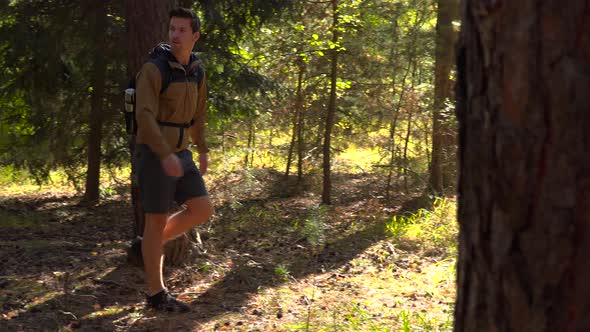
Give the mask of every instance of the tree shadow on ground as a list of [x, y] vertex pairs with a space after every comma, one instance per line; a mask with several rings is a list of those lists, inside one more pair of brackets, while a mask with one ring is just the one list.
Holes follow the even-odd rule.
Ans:
[[[204, 272], [197, 273], [214, 281], [190, 301], [194, 312], [180, 316], [151, 313], [143, 310], [143, 272], [125, 263], [123, 242], [131, 237], [131, 225], [119, 220], [131, 220], [131, 209], [127, 199], [113, 199], [93, 208], [79, 208], [76, 199], [65, 201], [47, 199], [44, 204], [60, 203], [41, 211], [53, 225], [31, 235], [28, 228], [12, 230], [14, 234], [8, 239], [0, 238], [1, 244], [13, 245], [0, 256], [2, 267], [10, 266], [6, 273], [10, 278], [0, 280], [0, 290], [3, 313], [20, 312], [10, 320], [0, 319], [0, 330], [46, 331], [67, 327], [82, 330], [185, 330], [197, 327], [223, 314], [234, 312], [244, 314], [263, 315], [265, 307], [254, 311], [248, 308], [248, 300], [261, 289], [279, 286], [286, 281], [275, 273], [277, 266], [282, 265], [293, 279], [302, 279], [313, 275], [347, 268], [347, 264], [377, 242], [386, 238], [385, 225], [393, 215], [374, 210], [383, 204], [382, 198], [372, 198], [371, 193], [376, 191], [375, 184], [358, 176], [348, 178], [357, 191], [343, 199], [341, 194], [337, 205], [329, 209], [321, 218], [326, 227], [323, 233], [325, 241], [320, 245], [311, 245], [303, 231], [303, 224], [313, 216], [310, 210], [317, 212], [317, 196], [302, 198], [298, 192], [289, 195], [256, 197], [238, 202], [228, 202], [217, 208], [220, 219], [213, 225], [207, 242], [211, 249], [207, 257], [216, 261], [231, 260], [231, 267], [220, 279]], [[32, 299], [8, 293], [25, 278], [38, 282], [45, 282], [45, 291], [54, 296], [33, 304]], [[63, 280], [43, 280], [43, 276], [51, 276], [54, 271], [66, 271], [77, 278], [65, 289]], [[14, 245], [18, 241], [32, 240], [42, 236], [50, 242], [28, 251]], [[397, 214], [405, 214], [425, 206], [422, 198], [402, 206], [393, 203]], [[353, 206], [357, 215], [349, 220], [334, 220], [345, 214], [339, 211]], [[267, 184], [276, 191], [285, 183], [281, 173]], [[62, 222], [58, 216], [79, 213], [68, 222]], [[194, 264], [186, 266], [182, 270], [196, 271]], [[186, 286], [186, 281], [177, 281], [171, 285]]]
[[[18, 299], [7, 297], [5, 304], [4, 312], [15, 316], [9, 319], [1, 318], [0, 323], [0, 331], [59, 331], [65, 328], [74, 328], [86, 331], [94, 331], [98, 330], [111, 331], [125, 327], [127, 321], [119, 322], [119, 319], [123, 318], [134, 312], [143, 310], [134, 306], [144, 298], [140, 289], [135, 286], [141, 283], [144, 277], [133, 268], [123, 264], [115, 268], [109, 268], [108, 272], [98, 269], [82, 274], [70, 273], [61, 275], [54, 280], [42, 281], [42, 291], [37, 294], [39, 296], [16, 307], [11, 307], [6, 304], [19, 303]], [[3, 293], [16, 288], [23, 283], [22, 279], [4, 280]]]
[[[290, 278], [299, 280], [317, 274], [349, 268], [350, 261], [364, 252], [374, 244], [386, 238], [385, 225], [393, 217], [389, 214], [372, 213], [361, 217], [356, 222], [357, 226], [344, 225], [327, 229], [325, 235], [325, 244], [318, 246], [312, 246], [297, 232], [288, 227], [281, 227], [297, 218], [300, 222], [308, 214], [282, 210], [281, 203], [285, 196], [274, 201], [255, 199], [242, 202], [237, 210], [228, 204], [217, 208], [219, 212], [224, 215], [214, 227], [213, 233], [226, 235], [214, 240], [217, 252], [240, 253], [231, 256], [233, 268], [219, 280], [211, 284], [191, 302], [194, 312], [190, 317], [191, 322], [197, 326], [228, 313], [235, 313], [258, 316], [273, 313], [265, 312], [271, 308], [248, 308], [248, 300], [262, 289], [280, 286], [287, 281], [276, 274], [276, 268], [280, 265], [289, 272]], [[406, 215], [428, 206], [429, 200], [421, 197], [406, 201], [397, 211], [397, 214]], [[367, 200], [363, 212], [370, 212], [375, 201]], [[257, 215], [251, 211], [272, 210], [276, 212], [269, 215]], [[325, 218], [329, 219], [331, 215], [328, 211]], [[325, 220], [326, 224], [331, 224], [332, 220]], [[272, 241], [268, 242], [268, 237], [273, 237]], [[285, 181], [282, 177], [277, 181]], [[374, 188], [370, 183], [368, 187]]]

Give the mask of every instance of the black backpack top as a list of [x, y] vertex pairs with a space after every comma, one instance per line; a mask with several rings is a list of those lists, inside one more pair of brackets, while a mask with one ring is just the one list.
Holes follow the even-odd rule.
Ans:
[[[169, 45], [164, 43], [160, 43], [150, 51], [148, 62], [154, 63], [161, 73], [162, 81], [162, 85], [160, 90], [160, 94], [165, 92], [171, 82], [178, 80], [185, 81], [188, 77], [185, 72], [170, 67], [169, 61], [178, 62], [172, 53]], [[125, 113], [126, 131], [130, 134], [136, 135], [137, 131], [137, 125], [135, 117], [135, 102], [136, 74], [130, 80], [126, 91], [125, 102]], [[197, 62], [197, 67], [194, 72], [190, 74], [190, 79], [196, 81], [200, 87], [204, 77], [204, 71], [200, 62]], [[158, 121], [160, 125], [177, 127], [182, 128], [187, 128], [192, 126], [193, 122], [185, 124], [178, 124]], [[193, 52], [190, 57], [190, 64], [198, 60], [196, 56]], [[128, 97], [127, 92], [129, 89], [133, 89], [133, 95]]]

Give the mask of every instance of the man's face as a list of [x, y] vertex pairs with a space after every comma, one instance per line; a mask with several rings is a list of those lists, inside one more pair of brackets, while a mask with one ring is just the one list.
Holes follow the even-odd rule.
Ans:
[[173, 51], [178, 52], [188, 52], [192, 51], [195, 43], [198, 39], [200, 35], [199, 32], [192, 32], [192, 28], [191, 26], [192, 20], [188, 18], [180, 17], [172, 17], [170, 21], [169, 30], [169, 41]]

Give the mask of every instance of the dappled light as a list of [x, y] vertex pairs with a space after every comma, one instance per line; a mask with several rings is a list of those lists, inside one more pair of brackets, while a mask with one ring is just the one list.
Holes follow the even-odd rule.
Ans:
[[452, 331], [455, 302], [459, 227], [457, 221], [457, 125], [454, 113], [455, 46], [460, 24], [458, 0], [327, 0], [175, 1], [171, 0], [85, 1], [7, 1], [0, 10], [0, 331]]

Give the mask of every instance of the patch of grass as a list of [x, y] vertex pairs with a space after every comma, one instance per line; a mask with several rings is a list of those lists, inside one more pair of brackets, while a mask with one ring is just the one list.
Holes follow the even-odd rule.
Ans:
[[[206, 261], [207, 262], [203, 262], [198, 269], [198, 271], [205, 272], [207, 272], [211, 270], [212, 268], [212, 264], [210, 262]], [[196, 262], [198, 264], [200, 260]]]
[[41, 219], [38, 215], [26, 213], [22, 213], [18, 214], [14, 213], [9, 213], [8, 211], [0, 210], [0, 220], [3, 220], [0, 224], [0, 229], [5, 230], [37, 229], [44, 226]]
[[420, 244], [425, 247], [447, 250], [451, 254], [457, 253], [457, 241], [458, 227], [456, 219], [456, 202], [449, 198], [437, 198], [435, 201], [431, 210], [421, 209], [411, 215], [403, 217], [394, 216], [391, 221], [386, 224], [386, 229], [389, 234], [395, 238], [406, 239]]
[[285, 265], [280, 264], [276, 266], [274, 270], [274, 274], [279, 280], [284, 281], [288, 281], [290, 274], [290, 273]]
[[[0, 166], [0, 194], [5, 194], [9, 196], [28, 194], [35, 194], [45, 192], [71, 194], [83, 190], [83, 183], [73, 183], [72, 178], [67, 175], [71, 172], [64, 169], [60, 169], [51, 171], [47, 179], [39, 179], [39, 183], [26, 169], [17, 169], [10, 165], [5, 166]], [[115, 188], [123, 184], [129, 183], [131, 169], [128, 164], [127, 166], [114, 168], [101, 168], [100, 193], [102, 198], [106, 198], [116, 193]], [[77, 172], [84, 174], [85, 170], [82, 169]], [[82, 182], [79, 178], [76, 182]]]
[[14, 183], [23, 184], [31, 184], [34, 182], [31, 178], [27, 171], [23, 170], [15, 169], [14, 165], [8, 165], [4, 166], [0, 166], [0, 185], [4, 186], [9, 185]]
[[105, 317], [109, 316], [113, 316], [117, 315], [126, 311], [126, 307], [116, 306], [112, 306], [104, 308], [103, 308], [88, 314], [82, 317], [81, 320], [92, 319], [96, 319]]
[[298, 228], [301, 234], [307, 241], [310, 245], [315, 246], [320, 246], [324, 244], [325, 240], [325, 222], [324, 220], [328, 209], [324, 206], [318, 206], [312, 209], [311, 209], [306, 219], [304, 220], [302, 226], [298, 223], [295, 225], [296, 229]]
[[426, 313], [412, 312], [404, 310], [399, 313], [397, 317], [398, 321], [399, 327], [397, 331], [402, 332], [425, 331], [439, 332], [443, 332], [452, 331], [452, 316], [448, 316], [448, 319], [445, 321], [440, 321], [432, 317]]

